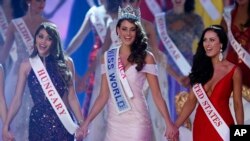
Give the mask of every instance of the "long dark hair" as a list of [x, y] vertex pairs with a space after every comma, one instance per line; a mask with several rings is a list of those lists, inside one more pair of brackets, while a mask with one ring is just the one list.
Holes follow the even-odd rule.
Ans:
[[214, 69], [212, 63], [211, 58], [207, 56], [203, 45], [204, 36], [207, 31], [212, 31], [216, 33], [219, 39], [220, 43], [222, 43], [222, 51], [224, 52], [227, 47], [228, 41], [227, 35], [222, 26], [218, 25], [213, 25], [211, 26], [210, 26], [204, 30], [200, 39], [197, 50], [193, 58], [193, 65], [191, 71], [191, 72], [189, 75], [191, 85], [193, 85], [197, 83], [200, 83], [204, 85], [207, 82], [212, 78], [214, 71]]
[[[68, 86], [72, 84], [72, 74], [68, 67], [67, 66], [64, 53], [62, 48], [60, 36], [58, 32], [55, 24], [49, 22], [45, 22], [41, 24], [36, 31], [34, 41], [34, 45], [36, 45], [36, 38], [41, 30], [43, 29], [47, 30], [46, 31], [52, 39], [52, 44], [51, 44], [49, 57], [53, 58], [52, 59], [52, 62], [49, 63], [53, 63], [53, 67], [54, 65], [55, 67], [60, 75], [61, 75], [65, 84], [66, 85]], [[30, 57], [34, 57], [39, 54], [36, 46], [34, 46], [34, 49]]]
[[137, 64], [136, 69], [137, 71], [141, 71], [145, 63], [145, 60], [147, 52], [146, 51], [148, 43], [147, 42], [147, 38], [145, 33], [140, 22], [141, 21], [135, 20], [137, 19], [127, 18], [123, 18], [118, 21], [117, 26], [118, 27], [120, 28], [122, 22], [126, 20], [131, 23], [135, 24], [136, 28], [136, 35], [135, 40], [130, 49], [131, 51], [131, 53], [128, 58], [128, 62], [132, 63], [136, 63]]

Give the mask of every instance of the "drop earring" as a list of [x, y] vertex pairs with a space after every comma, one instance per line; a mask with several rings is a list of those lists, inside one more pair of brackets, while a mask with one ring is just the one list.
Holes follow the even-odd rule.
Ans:
[[223, 54], [222, 51], [223, 53], [222, 47], [222, 45], [220, 49], [219, 59], [220, 63], [223, 59]]

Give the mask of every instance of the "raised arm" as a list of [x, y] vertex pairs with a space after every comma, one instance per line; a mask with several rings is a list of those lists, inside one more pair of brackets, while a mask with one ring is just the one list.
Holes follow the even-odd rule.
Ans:
[[91, 30], [91, 26], [90, 17], [91, 12], [90, 11], [92, 10], [89, 10], [86, 15], [84, 19], [83, 23], [80, 28], [76, 35], [73, 38], [69, 44], [68, 48], [66, 49], [66, 53], [69, 55], [71, 55], [79, 48], [83, 41], [84, 41]]
[[[100, 92], [96, 100], [95, 101], [93, 106], [88, 116], [84, 122], [82, 129], [83, 129], [84, 135], [86, 137], [88, 133], [88, 126], [91, 122], [100, 112], [103, 108], [107, 102], [109, 98], [109, 91], [107, 78], [105, 72], [103, 75], [102, 73], [101, 83], [101, 87]], [[104, 60], [103, 58], [102, 61], [102, 65], [104, 61]]]
[[0, 63], [4, 64], [6, 60], [10, 54], [10, 51], [14, 41], [14, 36], [15, 28], [13, 23], [11, 22], [8, 27], [6, 34], [6, 39], [3, 47], [1, 51], [0, 49]]
[[7, 113], [7, 108], [5, 99], [4, 90], [4, 73], [2, 65], [0, 63], [0, 117], [2, 121], [2, 123], [5, 121]]
[[6, 120], [5, 121], [3, 128], [3, 139], [5, 140], [14, 139], [13, 135], [9, 132], [9, 127], [12, 120], [18, 111], [20, 107], [22, 102], [22, 98], [24, 90], [26, 83], [27, 75], [31, 68], [28, 60], [25, 60], [21, 63], [19, 71], [17, 84], [16, 87], [15, 94], [11, 102], [11, 105], [10, 105]]
[[233, 98], [234, 106], [235, 116], [237, 124], [244, 124], [244, 114], [242, 100], [242, 74], [240, 69], [238, 68], [236, 68], [236, 69], [233, 76]]

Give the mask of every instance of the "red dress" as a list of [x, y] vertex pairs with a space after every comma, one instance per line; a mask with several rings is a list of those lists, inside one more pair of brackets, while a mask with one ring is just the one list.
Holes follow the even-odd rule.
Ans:
[[[250, 70], [241, 59], [240, 61], [237, 54], [234, 50], [230, 45], [228, 49], [228, 53], [226, 59], [231, 62], [239, 66], [242, 72], [243, 80], [243, 85], [246, 85], [249, 89], [250, 87]], [[233, 25], [232, 24], [231, 29], [233, 34], [235, 38], [242, 46], [249, 54], [250, 52], [250, 27], [247, 28], [242, 31], [237, 26]], [[235, 13], [236, 15], [236, 11], [235, 9], [232, 13], [232, 21], [234, 21]]]
[[[237, 66], [233, 67], [231, 71], [222, 78], [216, 85], [210, 97], [209, 98], [211, 102], [216, 109], [217, 111], [224, 120], [228, 126], [233, 125], [234, 121], [231, 113], [229, 107], [229, 100], [233, 87], [233, 75], [236, 67]], [[193, 141], [222, 141], [222, 139], [207, 117], [200, 104], [197, 108], [197, 109], [194, 121], [193, 132]]]

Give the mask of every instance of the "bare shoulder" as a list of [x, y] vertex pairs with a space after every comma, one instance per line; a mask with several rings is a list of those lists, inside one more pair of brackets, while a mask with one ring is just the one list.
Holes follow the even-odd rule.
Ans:
[[226, 61], [225, 65], [226, 63], [226, 69], [229, 70], [234, 69], [232, 68], [236, 67], [234, 71], [234, 76], [239, 77], [241, 77], [241, 69], [239, 67], [232, 63], [228, 61]]
[[146, 64], [155, 64], [155, 58], [152, 52], [148, 51], [147, 50], [147, 54], [145, 60]]

